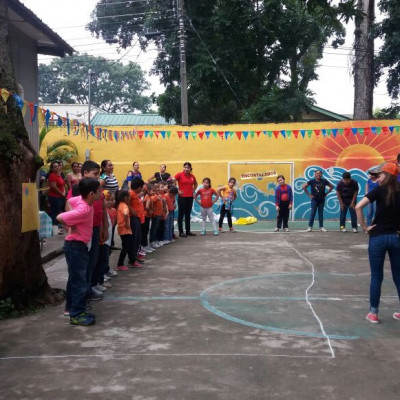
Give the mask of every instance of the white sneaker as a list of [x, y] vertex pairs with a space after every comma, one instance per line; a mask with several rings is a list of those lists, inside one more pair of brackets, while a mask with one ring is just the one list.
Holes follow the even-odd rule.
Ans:
[[352, 231], [354, 233], [358, 233], [358, 229], [357, 228], [353, 228]]
[[103, 292], [96, 289], [96, 287], [92, 287], [91, 289], [93, 294], [98, 296], [102, 296], [103, 294]]
[[320, 230], [322, 232], [327, 232], [327, 229], [323, 227], [321, 227]]
[[153, 251], [154, 253], [154, 249], [153, 249], [148, 245], [144, 247], [143, 250], [148, 254], [152, 253]]
[[160, 247], [164, 246], [164, 242], [162, 241], [157, 241], [157, 243], [159, 246]]
[[151, 242], [150, 245], [151, 248], [156, 249], [160, 247], [157, 242]]
[[164, 241], [164, 245], [167, 245], [171, 243], [171, 241], [165, 240]]
[[340, 232], [347, 232], [347, 229], [343, 226], [340, 227]]
[[311, 232], [312, 231], [312, 227], [308, 227], [306, 231], [307, 232]]
[[284, 228], [285, 233], [286, 232], [289, 232], [289, 228]]
[[101, 292], [101, 293], [106, 291], [107, 289], [108, 288], [99, 284], [98, 284], [94, 287], [97, 291]]
[[276, 227], [274, 230], [274, 232], [277, 232], [281, 229]]

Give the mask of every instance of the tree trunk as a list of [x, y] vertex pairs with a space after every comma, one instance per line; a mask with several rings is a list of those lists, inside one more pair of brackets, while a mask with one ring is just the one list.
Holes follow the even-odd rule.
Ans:
[[355, 61], [353, 66], [354, 78], [354, 111], [353, 119], [360, 120], [371, 119], [373, 116], [373, 97], [374, 81], [373, 70], [374, 66], [373, 62], [374, 54], [374, 40], [372, 32], [372, 26], [374, 19], [374, 0], [359, 0], [357, 7], [365, 15], [360, 19], [356, 18], [355, 41]]
[[[2, 194], [0, 204], [0, 244], [1, 248], [0, 267], [0, 299], [11, 298], [19, 309], [33, 305], [58, 303], [61, 299], [48, 284], [47, 277], [42, 266], [40, 251], [38, 232], [34, 231], [21, 234], [22, 216], [22, 183], [36, 180], [36, 172], [41, 165], [41, 161], [30, 143], [21, 113], [11, 95], [5, 103], [0, 95], [0, 186]], [[0, 87], [16, 93], [16, 84], [12, 62], [10, 55], [8, 37], [7, 0], [0, 0]]]

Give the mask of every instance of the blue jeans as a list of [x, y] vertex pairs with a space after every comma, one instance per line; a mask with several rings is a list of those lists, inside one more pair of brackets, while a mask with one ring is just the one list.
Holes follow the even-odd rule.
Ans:
[[367, 213], [367, 224], [368, 226], [372, 225], [372, 221], [375, 213], [375, 202], [373, 202], [368, 204]]
[[70, 317], [75, 317], [86, 310], [87, 282], [86, 278], [89, 262], [88, 246], [84, 243], [79, 241], [65, 241], [64, 246], [64, 252], [68, 268], [68, 276], [66, 296], [66, 308], [70, 313]]
[[358, 229], [357, 228], [357, 218], [356, 214], [355, 209], [354, 207], [350, 207], [350, 205], [344, 204], [343, 205], [343, 209], [340, 210], [340, 225], [341, 227], [343, 226], [344, 228], [346, 223], [346, 219], [347, 211], [351, 212], [350, 213], [351, 218], [351, 222], [352, 228]]
[[97, 263], [99, 251], [100, 239], [100, 227], [96, 226], [98, 227], [93, 227], [93, 229], [91, 245], [89, 252], [89, 264], [87, 270], [87, 289], [89, 298], [92, 292], [91, 288], [92, 286], [92, 279], [95, 267]]
[[164, 240], [171, 241], [173, 237], [174, 223], [174, 211], [169, 211], [169, 212], [166, 219], [164, 223]]
[[105, 274], [109, 264], [109, 257], [110, 249], [109, 251], [110, 246], [106, 244], [99, 245], [98, 259], [93, 272], [92, 277], [92, 281], [91, 285], [95, 287], [98, 283], [103, 285], [104, 281], [104, 274]]
[[56, 218], [58, 214], [62, 212], [64, 202], [64, 198], [60, 198], [56, 197], [48, 196], [48, 200], [50, 205], [50, 216], [52, 220], [52, 225], [54, 226], [58, 226], [59, 224]]
[[368, 252], [371, 272], [370, 293], [370, 311], [377, 314], [379, 310], [380, 297], [381, 293], [381, 286], [384, 274], [384, 263], [386, 252], [389, 254], [391, 268], [393, 280], [397, 289], [398, 295], [400, 301], [400, 239], [397, 234], [389, 234], [385, 235], [373, 236], [369, 238], [369, 245]]
[[311, 199], [311, 212], [309, 222], [309, 227], [313, 227], [315, 216], [318, 210], [319, 226], [320, 228], [323, 227], [323, 213], [325, 201], [325, 199], [321, 200], [319, 200]]

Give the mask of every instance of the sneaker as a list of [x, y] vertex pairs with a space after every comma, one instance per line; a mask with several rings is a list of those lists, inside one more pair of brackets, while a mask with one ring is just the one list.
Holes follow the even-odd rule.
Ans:
[[340, 232], [347, 232], [347, 229], [343, 226], [340, 227]]
[[187, 232], [187, 234], [185, 235], [190, 236], [196, 236], [196, 234], [191, 232]]
[[137, 260], [144, 261], [145, 260], [145, 256], [142, 256], [138, 254], [137, 256]]
[[218, 230], [214, 230], [213, 232], [214, 236], [218, 236], [219, 234]]
[[108, 289], [112, 287], [112, 284], [109, 282], [105, 281], [102, 285], [104, 287]]
[[353, 228], [352, 231], [354, 233], [358, 233], [358, 229], [357, 228]]
[[114, 277], [118, 275], [118, 273], [114, 270], [111, 268], [110, 269], [107, 273], [106, 275], [109, 277]]
[[109, 276], [105, 275], [103, 277], [103, 282], [108, 282], [111, 278]]
[[157, 249], [157, 248], [161, 247], [157, 242], [154, 242], [150, 243], [150, 245], [153, 249]]
[[68, 310], [64, 310], [63, 315], [66, 316], [70, 316], [70, 312]]
[[145, 252], [147, 251], [141, 250], [138, 252], [139, 257], [140, 256], [141, 256], [145, 257], [147, 253]]
[[123, 265], [119, 266], [118, 266], [115, 268], [119, 271], [128, 271], [129, 269], [127, 266]]
[[327, 232], [327, 229], [323, 227], [320, 227], [320, 231], [323, 232]]
[[164, 246], [164, 242], [162, 241], [158, 241], [156, 242], [159, 247], [160, 247]]
[[367, 314], [366, 317], [367, 320], [372, 323], [379, 323], [379, 319], [377, 314], [373, 313], [372, 314], [371, 312]]
[[140, 262], [136, 261], [132, 263], [129, 265], [133, 268], [142, 268], [143, 266]]
[[281, 228], [276, 228], [278, 227], [274, 228], [274, 232], [278, 232], [280, 229]]
[[95, 324], [95, 319], [93, 318], [93, 314], [89, 314], [85, 312], [84, 312], [74, 317], [70, 317], [70, 324], [75, 325], [89, 326]]
[[97, 288], [97, 286], [93, 286], [91, 289], [92, 294], [101, 295], [102, 295], [103, 291]]
[[98, 294], [93, 292], [93, 288], [92, 291], [92, 292], [90, 296], [90, 301], [98, 301], [103, 300], [103, 296], [102, 293]]
[[224, 231], [223, 228], [219, 228], [219, 232], [222, 233], [226, 232]]
[[286, 232], [289, 232], [289, 228], [284, 228], [285, 233]]
[[93, 288], [91, 289], [94, 289], [101, 293], [106, 291], [107, 289], [108, 288], [102, 285], [99, 284], [97, 285]]
[[164, 240], [164, 245], [167, 245], [172, 243], [172, 241], [166, 240]]
[[306, 231], [307, 232], [311, 232], [312, 231], [312, 227], [308, 227]]
[[143, 249], [146, 254], [150, 254], [150, 253], [154, 252], [154, 249], [153, 249], [148, 245], [143, 248]]
[[181, 232], [180, 234], [179, 232], [179, 237], [186, 238], [187, 238], [187, 235], [185, 233]]
[[394, 313], [393, 316], [393, 318], [399, 321], [400, 321], [400, 313]]
[[230, 228], [229, 231], [232, 233], [236, 233], [236, 229], [235, 231], [234, 228]]
[[203, 236], [206, 235], [206, 231], [204, 230], [202, 230], [200, 234]]

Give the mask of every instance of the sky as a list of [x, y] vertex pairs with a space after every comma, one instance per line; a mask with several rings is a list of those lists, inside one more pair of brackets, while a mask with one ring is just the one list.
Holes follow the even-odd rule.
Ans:
[[[143, 53], [137, 45], [119, 52], [116, 45], [111, 46], [100, 39], [96, 39], [85, 29], [85, 25], [90, 21], [90, 14], [97, 4], [97, 0], [20, 0], [23, 4], [36, 14], [40, 19], [59, 35], [78, 52], [99, 56], [114, 60], [118, 59], [122, 62], [137, 62], [146, 73], [146, 77], [152, 87], [147, 94], [154, 93], [159, 94], [163, 92], [163, 87], [160, 83], [158, 77], [149, 75], [152, 64], [157, 55], [157, 50], [153, 48]], [[343, 47], [337, 50], [327, 47], [317, 72], [319, 79], [311, 83], [309, 87], [314, 93], [314, 97], [318, 106], [340, 114], [353, 114], [354, 89], [351, 71], [351, 48], [353, 41], [354, 26], [349, 26], [347, 30], [346, 42]], [[390, 100], [383, 80], [374, 90], [374, 109], [390, 106]], [[52, 57], [39, 55], [39, 62], [48, 62]]]

